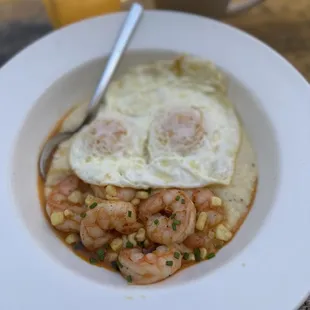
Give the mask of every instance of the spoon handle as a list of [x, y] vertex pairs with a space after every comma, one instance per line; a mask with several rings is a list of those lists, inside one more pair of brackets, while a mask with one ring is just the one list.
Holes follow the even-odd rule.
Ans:
[[141, 18], [143, 12], [143, 8], [139, 3], [134, 3], [131, 7], [125, 21], [122, 26], [120, 33], [113, 47], [109, 58], [106, 64], [105, 68], [98, 84], [94, 94], [88, 106], [88, 115], [94, 115], [101, 100], [106, 91], [109, 84], [116, 70], [118, 65], [129, 42]]

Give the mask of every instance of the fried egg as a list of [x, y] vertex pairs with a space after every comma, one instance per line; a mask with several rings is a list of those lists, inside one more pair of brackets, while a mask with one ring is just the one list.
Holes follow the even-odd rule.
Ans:
[[77, 175], [85, 182], [98, 185], [112, 184], [123, 187], [145, 188], [152, 187], [164, 188], [175, 187], [181, 188], [206, 186], [212, 184], [229, 184], [234, 172], [235, 161], [240, 143], [240, 132], [239, 123], [233, 107], [226, 97], [226, 84], [222, 74], [211, 63], [190, 57], [182, 57], [175, 60], [158, 62], [151, 64], [138, 66], [132, 69], [117, 81], [112, 82], [105, 99], [105, 105], [94, 122], [77, 134], [70, 151], [70, 164]]
[[105, 113], [104, 116], [102, 114], [90, 124], [84, 128], [75, 136], [71, 146], [69, 158], [71, 167], [78, 176], [87, 183], [94, 184], [112, 184], [124, 187], [133, 185], [126, 176], [129, 171], [145, 171], [144, 145], [147, 136], [145, 131], [129, 119], [122, 115], [115, 113]]

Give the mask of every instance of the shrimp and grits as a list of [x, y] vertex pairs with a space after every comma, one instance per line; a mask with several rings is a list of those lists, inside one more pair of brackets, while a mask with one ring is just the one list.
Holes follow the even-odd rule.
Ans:
[[[214, 258], [217, 252], [231, 240], [249, 212], [256, 191], [257, 179], [257, 167], [254, 151], [226, 95], [227, 89], [226, 82], [221, 72], [210, 63], [196, 58], [184, 56], [170, 61], [162, 61], [133, 68], [109, 86], [105, 101], [95, 120], [70, 139], [62, 143], [53, 154], [45, 183], [39, 182], [42, 203], [47, 217], [57, 235], [79, 256], [96, 266], [116, 269], [131, 284], [151, 284], [165, 279], [183, 268], [198, 262]], [[79, 105], [58, 123], [57, 130], [61, 131], [74, 126], [83, 116], [85, 105]]]

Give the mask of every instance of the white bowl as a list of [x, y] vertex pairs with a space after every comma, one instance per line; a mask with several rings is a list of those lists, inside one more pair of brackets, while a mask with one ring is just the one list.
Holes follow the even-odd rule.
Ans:
[[267, 46], [238, 30], [210, 19], [179, 13], [149, 11], [145, 16], [122, 64], [119, 73], [131, 65], [158, 59], [170, 58], [178, 53], [189, 53], [211, 60], [226, 72], [230, 80], [230, 96], [257, 151], [259, 170], [259, 185], [253, 209], [233, 241], [220, 252], [215, 259], [191, 267], [160, 283], [146, 287], [128, 286], [118, 274], [89, 265], [71, 253], [53, 233], [46, 222], [40, 207], [37, 192], [37, 161], [40, 148], [44, 140], [57, 121], [72, 105], [89, 99], [104, 66], [104, 57], [108, 54], [123, 19], [123, 13], [90, 19], [56, 31], [22, 51], [0, 70], [0, 115], [2, 150], [0, 154], [2, 207], [0, 231], [2, 251], [0, 269], [0, 288], [3, 293], [0, 299], [0, 309], [91, 309], [95, 307], [110, 307], [132, 309], [189, 308], [269, 310], [273, 309], [290, 310], [298, 306], [309, 293], [310, 281], [310, 252], [308, 247], [310, 210], [310, 197], [307, 185], [310, 169], [310, 103], [310, 93], [308, 84], [292, 66]]

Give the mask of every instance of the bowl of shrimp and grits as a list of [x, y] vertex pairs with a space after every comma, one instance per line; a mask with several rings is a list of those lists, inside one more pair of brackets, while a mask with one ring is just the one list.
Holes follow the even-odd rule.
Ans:
[[[50, 158], [46, 180], [40, 178], [37, 161], [42, 147], [48, 138], [60, 132], [71, 130], [81, 122], [118, 30], [124, 17], [123, 13], [85, 20], [54, 32], [22, 51], [0, 70], [0, 96], [6, 104], [1, 105], [1, 133], [5, 148], [2, 154], [1, 166], [8, 180], [3, 188], [3, 210], [2, 243], [13, 255], [1, 265], [1, 285], [7, 293], [0, 302], [3, 309], [38, 308], [53, 309], [68, 305], [77, 309], [109, 303], [118, 307], [154, 309], [163, 306], [185, 307], [206, 305], [212, 309], [292, 309], [297, 307], [308, 294], [310, 273], [306, 267], [310, 257], [306, 244], [310, 199], [307, 190], [310, 127], [307, 118], [310, 113], [308, 84], [284, 59], [262, 43], [233, 28], [209, 19], [181, 13], [147, 11], [101, 104], [95, 119], [70, 138], [60, 144]], [[15, 291], [23, 291], [23, 298], [14, 298]]]

